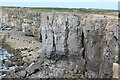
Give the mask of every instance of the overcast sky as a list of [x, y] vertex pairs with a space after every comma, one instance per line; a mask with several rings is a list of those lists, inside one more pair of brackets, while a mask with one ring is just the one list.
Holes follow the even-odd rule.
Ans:
[[0, 6], [13, 6], [28, 7], [53, 7], [68, 8], [92, 8], [107, 9], [116, 9], [117, 11], [118, 7], [118, 4], [119, 0], [0, 0]]

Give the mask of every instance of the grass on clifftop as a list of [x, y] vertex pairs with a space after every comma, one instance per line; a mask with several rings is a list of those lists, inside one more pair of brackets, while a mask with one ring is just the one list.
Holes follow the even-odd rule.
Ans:
[[87, 8], [89, 9], [83, 8], [58, 8], [44, 7], [18, 7], [10, 6], [12, 7], [8, 6], [4, 6], [1, 8], [12, 8], [17, 9], [30, 10], [38, 11], [45, 12], [51, 12], [55, 11], [60, 12], [76, 12], [80, 13], [78, 12], [83, 13], [100, 13], [100, 14], [114, 12], [118, 12], [118, 10], [113, 10], [105, 9], [101, 9]]

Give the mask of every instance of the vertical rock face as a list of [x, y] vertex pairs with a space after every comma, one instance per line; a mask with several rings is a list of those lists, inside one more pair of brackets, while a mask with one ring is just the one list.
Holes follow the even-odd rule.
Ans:
[[99, 73], [101, 72], [99, 72], [101, 65], [102, 67], [103, 57], [103, 52], [105, 45], [105, 27], [107, 23], [106, 19], [95, 19], [95, 21], [92, 17], [90, 20], [90, 16], [89, 18], [86, 18], [85, 24], [84, 28], [83, 26], [85, 33], [86, 31], [85, 40], [85, 52], [87, 63], [88, 77], [91, 78], [95, 78], [99, 77]]
[[[78, 17], [75, 15], [70, 15], [55, 13], [49, 13], [51, 14], [46, 14], [42, 15], [41, 21], [41, 25], [42, 31], [41, 29], [42, 37], [42, 48], [41, 52], [42, 51], [40, 55], [42, 57], [46, 57], [48, 58], [56, 61], [61, 60], [67, 60], [68, 64], [69, 62], [69, 67], [67, 67], [71, 70], [81, 70], [81, 71], [85, 68], [83, 68], [85, 64], [85, 60], [84, 60], [82, 55], [83, 53], [84, 48], [82, 44], [82, 30], [80, 26], [80, 22]], [[82, 66], [79, 66], [80, 65]]]
[[7, 13], [3, 12], [1, 12], [1, 17], [0, 15], [1, 19], [1, 28], [6, 27], [8, 24], [8, 17]]
[[49, 59], [53, 53], [53, 55], [58, 54], [64, 55], [65, 54], [64, 51], [64, 47], [65, 33], [65, 29], [63, 29], [67, 27], [64, 27], [65, 21], [64, 22], [62, 21], [66, 19], [62, 17], [64, 16], [59, 17], [61, 16], [60, 15], [54, 14], [50, 14], [48, 15], [44, 15], [41, 20], [42, 20], [41, 24], [42, 30], [42, 45], [43, 43], [42, 50], [42, 51]]
[[117, 27], [118, 31], [118, 42], [119, 40], [118, 45], [118, 50], [119, 48], [118, 53], [119, 51], [118, 56], [118, 60], [119, 58], [118, 62], [120, 65], [120, 19], [118, 19], [118, 29]]
[[33, 36], [37, 39], [41, 38], [40, 37], [40, 33], [39, 35], [40, 31], [39, 27], [40, 25], [40, 13], [36, 12], [27, 12], [25, 16], [24, 17], [26, 18], [23, 18], [22, 29], [22, 30], [25, 34], [29, 36]]
[[[116, 33], [118, 29], [117, 29], [116, 25], [118, 24], [116, 23], [112, 24], [112, 20], [111, 18], [103, 17], [90, 17], [89, 15], [89, 17], [85, 19], [85, 23], [83, 27], [84, 33], [84, 39], [85, 45], [84, 43], [85, 49], [85, 57], [87, 64], [87, 69], [88, 77], [91, 78], [108, 78], [112, 77], [113, 74], [112, 69], [112, 63], [116, 61], [114, 61], [115, 59], [115, 55], [116, 57], [118, 56], [118, 52], [117, 37], [117, 33]], [[115, 20], [114, 22], [116, 22]]]
[[83, 43], [82, 42], [84, 38], [82, 30], [82, 27], [80, 26], [80, 22], [78, 17], [74, 15], [75, 16], [71, 15], [73, 16], [68, 16], [68, 25], [67, 23], [68, 29], [67, 27], [68, 31], [67, 33], [68, 37], [67, 40], [67, 44], [69, 52], [69, 54], [78, 55], [81, 57], [82, 57], [81, 52], [80, 54], [82, 47], [83, 49]]
[[22, 31], [27, 35], [33, 35], [31, 29], [32, 31], [31, 23], [32, 25], [32, 20], [27, 19], [23, 19], [22, 27]]
[[54, 13], [53, 13], [46, 15], [42, 16], [41, 20], [42, 20], [41, 24], [42, 30], [41, 29], [42, 37], [42, 42], [43, 46], [42, 49], [42, 53], [46, 54], [47, 57], [54, 56], [52, 55], [57, 55], [61, 56], [63, 55], [67, 55], [67, 56], [71, 54], [76, 55], [80, 54], [80, 50], [82, 47], [81, 41], [82, 37], [81, 39], [82, 34], [82, 30], [80, 30], [79, 22], [80, 24], [80, 22], [77, 16], [71, 15], [60, 14]]
[[40, 24], [40, 13], [35, 11], [20, 10], [18, 9], [8, 9], [4, 8], [2, 9], [1, 9], [0, 13], [0, 17], [1, 21], [0, 19], [0, 24], [2, 28], [2, 29], [11, 28], [17, 28], [20, 32], [22, 30], [25, 34], [29, 36], [29, 35], [32, 36], [33, 36], [37, 39], [41, 38], [40, 37], [39, 33], [40, 35], [40, 26], [39, 28]]
[[[55, 60], [55, 66], [53, 70], [52, 68], [53, 74], [53, 76], [57, 70], [57, 75], [62, 74], [62, 76], [60, 75], [62, 78], [64, 70], [76, 71], [77, 72], [85, 70], [87, 72], [87, 76], [85, 77], [92, 78], [111, 78], [113, 75], [112, 66], [113, 62], [118, 62], [118, 52], [120, 44], [118, 45], [119, 37], [118, 30], [119, 26], [117, 26], [117, 19], [113, 19], [112, 17], [108, 17], [97, 15], [89, 15], [83, 14], [85, 15], [80, 14], [78, 15], [66, 13], [41, 13], [32, 11], [16, 10], [8, 10], [1, 11], [0, 16], [1, 21], [0, 22], [1, 27], [16, 27], [20, 26], [24, 33], [29, 36], [35, 36], [33, 37], [40, 39], [41, 37], [39, 36], [42, 36], [42, 49], [40, 51], [40, 57], [45, 59], [49, 61], [48, 62], [52, 61], [54, 62]], [[56, 76], [54, 77], [58, 77], [60, 76]]]
[[[93, 15], [87, 16], [84, 15], [82, 16], [63, 14], [53, 13], [49, 13], [51, 14], [45, 14], [40, 17], [42, 17], [41, 20], [42, 42], [42, 47], [41, 57], [46, 57], [50, 59], [59, 60], [63, 58], [64, 55], [67, 60], [68, 60], [70, 69], [78, 69], [77, 67], [77, 66], [81, 66], [79, 69], [86, 69], [87, 71], [87, 77], [90, 78], [108, 78], [112, 77], [113, 74], [112, 69], [112, 64], [114, 61], [115, 63], [118, 58], [118, 44], [117, 23], [115, 19], [105, 17], [97, 16], [97, 17]], [[86, 68], [85, 65], [85, 61], [86, 63]]]
[[[7, 9], [7, 8], [5, 9], [5, 8], [1, 8], [2, 11], [0, 11], [0, 18], [1, 18], [1, 21], [0, 22], [1, 22], [1, 27], [2, 27], [2, 29], [5, 29], [5, 28], [14, 28], [14, 27], [18, 27], [18, 26], [21, 27], [21, 18], [23, 18], [23, 14], [25, 14], [26, 13], [26, 11], [22, 11], [22, 10], [16, 10], [16, 9]], [[22, 16], [22, 17], [21, 17]]]

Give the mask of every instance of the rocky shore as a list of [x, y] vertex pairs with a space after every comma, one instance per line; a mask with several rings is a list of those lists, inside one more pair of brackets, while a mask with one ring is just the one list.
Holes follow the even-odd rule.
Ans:
[[[15, 56], [10, 58], [10, 61], [15, 62], [15, 63], [18, 67], [11, 71], [6, 73], [3, 78], [113, 78], [115, 73], [118, 73], [113, 71], [117, 69], [113, 66], [113, 63], [118, 63], [118, 59], [119, 52], [118, 54], [119, 46], [119, 31], [118, 33], [119, 27], [117, 17], [108, 15], [86, 14], [67, 13], [61, 12], [48, 12], [48, 13], [33, 11], [28, 11], [16, 10], [14, 9], [10, 11], [9, 9], [5, 9], [5, 14], [13, 16], [11, 18], [4, 16], [9, 19], [11, 19], [9, 23], [13, 23], [14, 24], [9, 24], [9, 28], [10, 26], [12, 30], [2, 30], [3, 34], [7, 33], [7, 35], [4, 41], [4, 45], [3, 47], [7, 49], [7, 51], [13, 54]], [[14, 22], [17, 21], [19, 22]], [[119, 77], [118, 75], [117, 78]]]

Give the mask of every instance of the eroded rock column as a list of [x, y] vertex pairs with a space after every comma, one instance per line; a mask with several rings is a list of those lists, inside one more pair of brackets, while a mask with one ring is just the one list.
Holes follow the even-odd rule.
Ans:
[[69, 66], [68, 68], [71, 70], [83, 70], [84, 68], [85, 60], [83, 59], [83, 55], [84, 49], [82, 37], [83, 37], [82, 27], [80, 25], [80, 21], [78, 16], [74, 15], [70, 14], [72, 15], [63, 14], [53, 13], [49, 13], [51, 14], [46, 14], [42, 15], [41, 21], [42, 20], [41, 24], [42, 30], [41, 29], [42, 33], [42, 48], [40, 56], [42, 57], [46, 57], [48, 58], [56, 61], [61, 60], [66, 60], [68, 62]]
[[83, 28], [84, 32], [85, 40], [84, 38], [85, 44], [85, 52], [87, 64], [87, 77], [90, 78], [112, 78], [113, 74], [112, 67], [115, 57], [115, 56], [118, 52], [117, 40], [115, 39], [114, 32], [108, 31], [111, 29], [107, 29], [111, 27], [111, 28], [115, 27], [115, 24], [113, 24], [109, 25], [110, 22], [111, 24], [112, 19], [111, 19], [104, 17], [90, 17], [89, 15], [89, 17], [85, 19], [85, 23]]
[[65, 55], [65, 47], [64, 49], [65, 45], [65, 41], [66, 31], [65, 33], [66, 28], [65, 23], [66, 25], [66, 19], [68, 19], [64, 16], [63, 16], [56, 14], [50, 14], [48, 15], [43, 15], [41, 20], [42, 20], [41, 24], [42, 30], [41, 29], [42, 33], [42, 45], [43, 43], [42, 49], [42, 53], [45, 57], [45, 54], [47, 58], [52, 58], [52, 59], [56, 57], [56, 58], [59, 57], [61, 56], [59, 55]]

